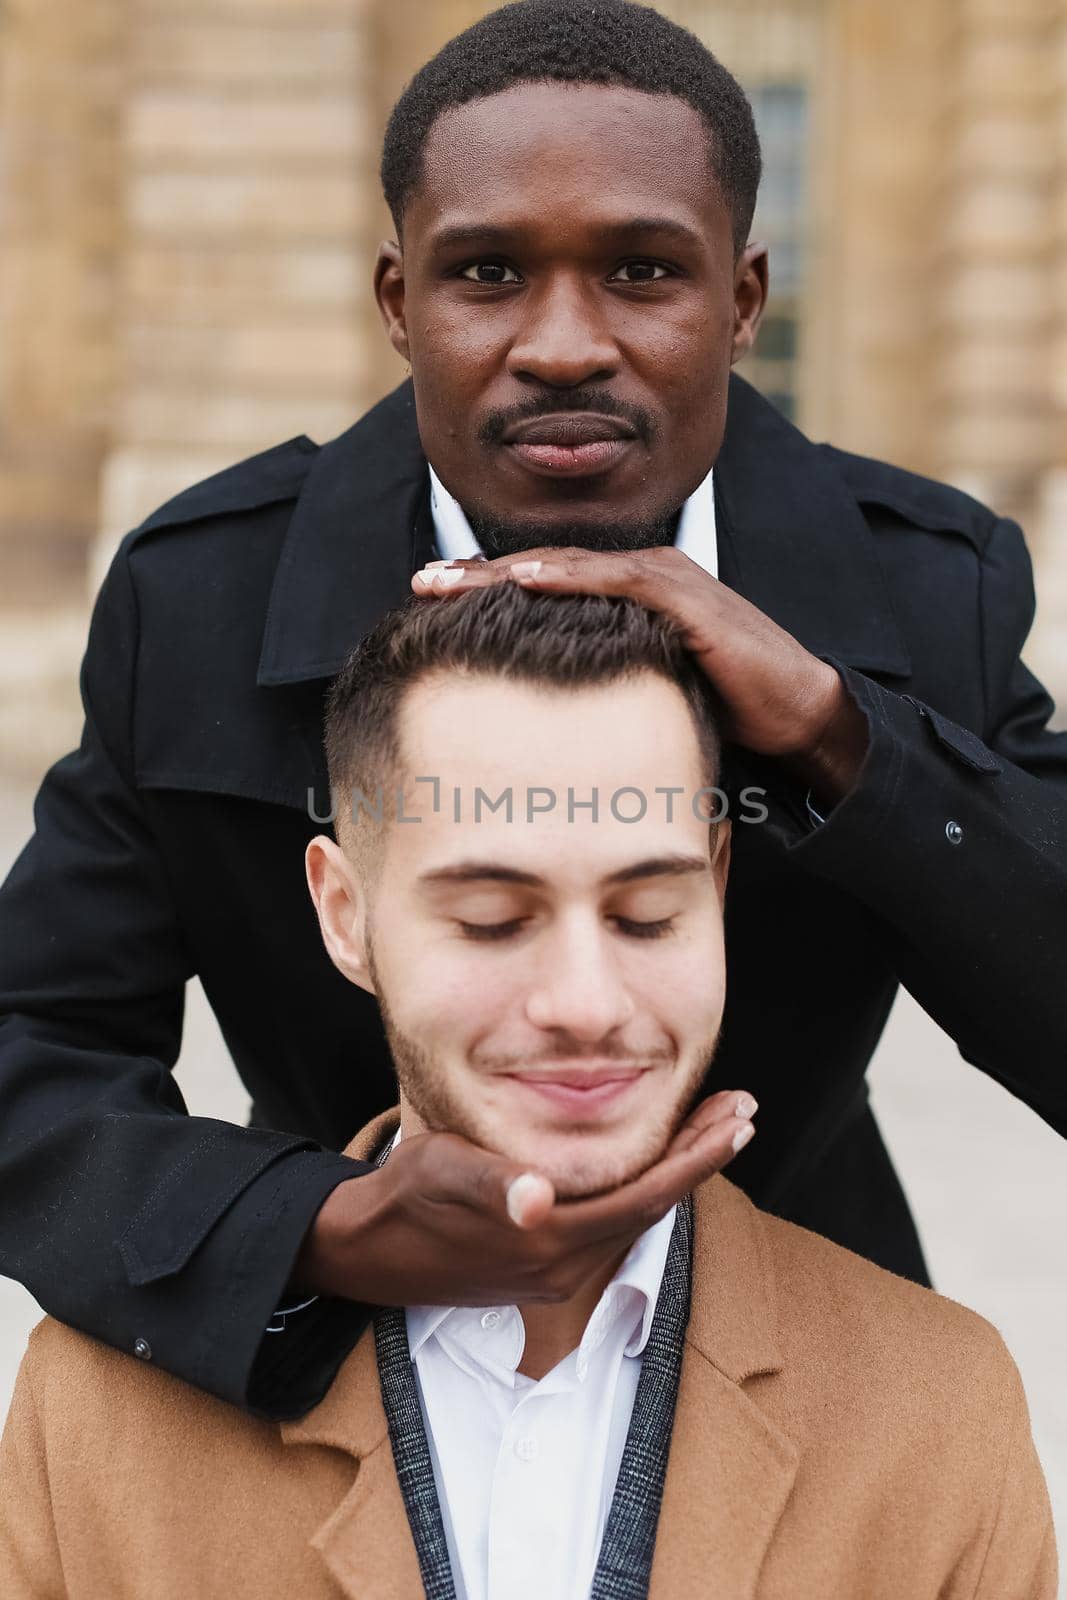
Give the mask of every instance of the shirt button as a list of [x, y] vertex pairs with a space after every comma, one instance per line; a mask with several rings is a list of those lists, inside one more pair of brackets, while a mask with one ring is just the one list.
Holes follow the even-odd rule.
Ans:
[[950, 820], [945, 827], [945, 834], [948, 842], [954, 845], [958, 845], [962, 843], [963, 839], [963, 829], [956, 820]]
[[514, 1447], [516, 1456], [521, 1460], [527, 1462], [534, 1460], [538, 1454], [539, 1447], [536, 1438], [528, 1436], [518, 1439]]
[[481, 1319], [481, 1324], [482, 1328], [488, 1331], [492, 1331], [500, 1325], [501, 1317], [500, 1311], [491, 1310], [484, 1313]]
[[139, 1338], [135, 1341], [134, 1348], [134, 1353], [140, 1360], [149, 1361], [152, 1359], [152, 1352], [150, 1344], [143, 1338]]

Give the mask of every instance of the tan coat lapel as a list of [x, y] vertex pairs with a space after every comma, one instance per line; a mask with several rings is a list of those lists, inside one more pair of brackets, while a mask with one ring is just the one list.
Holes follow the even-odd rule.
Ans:
[[[745, 1379], [781, 1370], [773, 1279], [757, 1211], [740, 1191], [718, 1176], [694, 1195], [693, 1297], [648, 1600], [673, 1600], [714, 1591], [717, 1600], [745, 1600], [754, 1594], [764, 1556], [791, 1491], [798, 1458], [796, 1447], [743, 1390]], [[348, 1452], [359, 1462], [354, 1485], [318, 1528], [311, 1541], [346, 1596], [354, 1600], [408, 1600], [422, 1591], [418, 1562], [395, 1469], [378, 1379], [372, 1330], [366, 1330], [321, 1404], [301, 1420], [281, 1425], [286, 1445], [323, 1446]], [[345, 1153], [366, 1160], [398, 1126], [396, 1108], [369, 1123]]]
[[790, 1494], [799, 1457], [796, 1447], [743, 1390], [745, 1379], [781, 1370], [773, 1280], [756, 1210], [742, 1193], [719, 1176], [696, 1190], [694, 1209], [693, 1297], [648, 1600], [672, 1600], [714, 1592], [717, 1600], [745, 1600], [755, 1594], [763, 1559]]
[[[423, 1591], [418, 1561], [395, 1469], [378, 1377], [373, 1331], [369, 1327], [343, 1365], [323, 1401], [303, 1419], [281, 1425], [283, 1443], [293, 1446], [324, 1446], [348, 1452], [359, 1462], [353, 1486], [315, 1532], [311, 1541], [345, 1595], [354, 1600], [409, 1600]], [[366, 1126], [345, 1153], [366, 1160], [396, 1128], [399, 1114], [394, 1108]]]

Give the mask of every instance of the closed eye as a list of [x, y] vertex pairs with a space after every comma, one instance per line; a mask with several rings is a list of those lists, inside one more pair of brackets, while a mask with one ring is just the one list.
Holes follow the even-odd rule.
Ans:
[[526, 919], [513, 919], [513, 920], [497, 924], [476, 924], [460, 921], [459, 926], [464, 936], [473, 940], [490, 941], [508, 938], [519, 931]]
[[[479, 924], [460, 921], [459, 926], [464, 937], [477, 941], [490, 942], [508, 939], [518, 934], [529, 919], [518, 918], [495, 924]], [[629, 938], [654, 939], [662, 937], [670, 932], [675, 918], [670, 917], [649, 921], [639, 921], [618, 916], [612, 918], [620, 932]]]
[[644, 922], [618, 917], [615, 919], [620, 931], [630, 937], [648, 939], [660, 938], [672, 930], [674, 918], [670, 917]]

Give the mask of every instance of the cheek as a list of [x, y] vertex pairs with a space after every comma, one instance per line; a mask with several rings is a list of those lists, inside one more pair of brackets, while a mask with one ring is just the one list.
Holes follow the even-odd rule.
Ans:
[[420, 297], [413, 312], [409, 312], [409, 327], [413, 364], [417, 363], [416, 391], [422, 387], [442, 396], [465, 393], [477, 387], [477, 376], [487, 363], [495, 359], [502, 344], [506, 344], [506, 320], [497, 313], [491, 321], [476, 314], [476, 308], [457, 303], [452, 295]]
[[720, 1026], [725, 996], [725, 964], [721, 930], [710, 929], [704, 937], [684, 945], [678, 943], [665, 955], [660, 968], [644, 964], [633, 980], [633, 993], [638, 1006], [655, 1019], [659, 1027], [680, 1042], [703, 1040]]
[[471, 951], [458, 942], [429, 940], [416, 949], [410, 940], [398, 980], [389, 986], [396, 1002], [391, 1007], [397, 1024], [405, 1034], [431, 1046], [436, 1054], [458, 1053], [463, 1055], [494, 1032], [508, 1012], [515, 991], [507, 977], [507, 962], [487, 960], [482, 951]]

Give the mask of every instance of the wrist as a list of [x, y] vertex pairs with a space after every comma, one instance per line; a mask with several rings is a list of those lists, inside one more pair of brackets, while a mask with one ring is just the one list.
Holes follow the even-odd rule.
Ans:
[[835, 803], [851, 790], [856, 781], [868, 748], [868, 729], [865, 715], [853, 699], [838, 671], [822, 662], [833, 681], [826, 680], [825, 697], [813, 708], [810, 733], [805, 746], [793, 754], [789, 764], [815, 795], [825, 802]]
[[295, 1262], [289, 1288], [296, 1296], [313, 1295], [340, 1296], [351, 1299], [360, 1298], [353, 1280], [359, 1263], [359, 1241], [362, 1233], [371, 1225], [381, 1198], [378, 1192], [383, 1174], [373, 1171], [339, 1183], [327, 1196], [308, 1229]]

